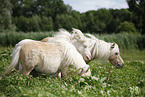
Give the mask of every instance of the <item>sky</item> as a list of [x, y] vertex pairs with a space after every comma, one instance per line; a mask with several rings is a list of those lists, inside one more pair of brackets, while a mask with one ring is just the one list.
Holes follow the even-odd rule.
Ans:
[[107, 8], [107, 9], [111, 8], [115, 9], [128, 8], [128, 6], [126, 0], [63, 0], [65, 4], [70, 4], [68, 5], [72, 6], [73, 10], [75, 10], [81, 12], [81, 13], [84, 12], [91, 10], [96, 10], [100, 8]]

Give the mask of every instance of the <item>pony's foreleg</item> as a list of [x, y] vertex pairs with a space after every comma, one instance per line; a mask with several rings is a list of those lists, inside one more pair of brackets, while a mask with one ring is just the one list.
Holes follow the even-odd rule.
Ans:
[[85, 74], [84, 72], [81, 76], [91, 76], [91, 72], [89, 68], [88, 69]]
[[55, 74], [51, 74], [50, 77], [50, 78], [54, 77], [58, 77], [61, 78], [61, 70], [59, 68], [58, 70]]
[[88, 64], [86, 67], [88, 68], [80, 68], [76, 71], [79, 71], [78, 75], [81, 76], [91, 76], [90, 66], [89, 68]]

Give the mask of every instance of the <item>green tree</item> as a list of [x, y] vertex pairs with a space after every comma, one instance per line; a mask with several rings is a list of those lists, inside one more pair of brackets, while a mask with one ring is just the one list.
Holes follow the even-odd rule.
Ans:
[[29, 21], [26, 17], [22, 16], [14, 18], [13, 17], [13, 21], [15, 21], [15, 24], [17, 27], [16, 31], [22, 31], [26, 32], [29, 31], [28, 24], [29, 26]]
[[11, 0], [12, 6], [13, 4], [12, 10], [13, 12], [12, 16], [15, 17], [25, 16], [26, 17], [32, 17], [30, 16], [37, 14], [35, 12], [36, 8], [35, 3], [37, 0]]
[[100, 9], [96, 11], [89, 11], [83, 14], [82, 15], [82, 20], [85, 31], [86, 33], [86, 31], [90, 32], [94, 33], [92, 32], [99, 33], [107, 32], [107, 28], [110, 23], [112, 19], [112, 15], [110, 14], [109, 10], [105, 9]]
[[0, 32], [2, 32], [2, 31], [11, 29], [12, 25], [11, 16], [11, 5], [10, 0], [1, 0], [0, 3]]
[[[39, 28], [44, 31], [45, 30], [47, 29], [45, 28], [48, 27], [50, 28], [47, 28], [49, 30], [58, 30], [56, 18], [57, 16], [65, 14], [69, 14], [70, 15], [72, 11], [72, 9], [69, 5], [65, 5], [62, 0], [11, 0], [11, 1], [13, 5], [13, 9], [12, 7], [13, 13], [13, 18], [15, 18], [13, 22], [17, 24], [15, 25], [19, 28], [18, 29], [26, 32], [28, 30], [34, 30], [32, 31], [39, 30], [33, 27], [35, 25], [29, 25], [29, 27], [23, 28], [22, 28], [24, 26], [21, 25], [25, 24], [27, 24], [27, 22], [28, 21], [30, 22], [28, 24], [34, 24], [38, 27], [37, 25], [36, 25], [38, 21], [32, 21], [33, 19], [39, 20], [38, 18], [36, 19], [35, 15], [36, 16], [40, 16], [38, 17], [41, 18], [41, 23], [39, 25], [43, 28]], [[28, 20], [26, 22], [24, 20], [23, 22], [24, 18], [28, 18]], [[14, 21], [20, 19], [20, 17], [23, 19], [21, 20], [19, 21]], [[30, 17], [32, 20], [29, 20]], [[20, 21], [21, 21], [22, 24], [20, 24]], [[20, 26], [21, 26], [22, 26], [21, 28]], [[22, 17], [23, 15], [23, 18]], [[47, 22], [49, 23], [46, 23]], [[45, 24], [42, 24], [43, 23]]]
[[129, 22], [125, 22], [127, 21], [120, 23], [120, 24], [116, 29], [116, 31], [117, 33], [122, 32], [126, 32], [133, 33], [137, 33], [137, 31], [133, 23]]
[[111, 33], [115, 33], [117, 28], [120, 24], [121, 23], [126, 21], [129, 22], [133, 22], [134, 18], [132, 12], [131, 12], [127, 9], [110, 9], [109, 12], [111, 13], [112, 17], [113, 17], [111, 22], [108, 26], [107, 29], [108, 31], [107, 32]]
[[71, 15], [67, 15], [63, 14], [61, 15], [57, 15], [56, 19], [56, 23], [58, 28], [64, 28], [68, 30], [72, 30], [72, 28], [78, 28], [79, 26], [79, 22], [78, 24], [79, 21]]
[[40, 25], [41, 31], [52, 31], [54, 29], [53, 26], [53, 21], [51, 17], [42, 16], [41, 19], [41, 21]]
[[127, 2], [129, 6], [129, 10], [133, 12], [134, 13], [136, 17], [135, 16], [136, 19], [135, 24], [139, 30], [142, 34], [145, 34], [145, 17], [144, 19], [145, 15], [145, 0], [127, 0]]

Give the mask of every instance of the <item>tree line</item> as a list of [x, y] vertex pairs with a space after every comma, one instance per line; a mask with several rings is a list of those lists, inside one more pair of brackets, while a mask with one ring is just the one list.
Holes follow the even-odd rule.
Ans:
[[1, 0], [0, 3], [0, 32], [8, 31], [12, 31], [13, 30], [18, 32], [21, 31], [25, 32], [29, 32], [34, 31], [32, 32], [43, 31], [52, 31], [52, 30], [56, 31], [60, 28], [63, 28], [67, 30], [71, 30], [73, 28], [78, 28], [84, 32], [97, 33], [111, 33], [130, 32], [134, 33], [138, 32], [144, 34], [145, 34], [145, 17], [144, 19], [145, 14], [144, 9], [145, 11], [145, 1], [143, 0], [127, 0], [128, 6], [129, 4], [129, 9], [106, 9], [104, 8], [96, 10], [88, 11], [84, 13], [81, 13], [75, 10], [69, 5], [64, 4], [63, 0]]

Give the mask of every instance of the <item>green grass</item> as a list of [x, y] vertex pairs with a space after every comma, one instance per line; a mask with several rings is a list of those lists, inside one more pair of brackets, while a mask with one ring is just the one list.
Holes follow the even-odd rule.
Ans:
[[132, 50], [128, 51], [130, 50], [126, 51], [122, 51], [121, 56], [122, 54], [123, 59], [126, 61], [137, 61], [137, 60], [145, 62], [145, 49], [143, 50]]
[[[92, 74], [92, 76], [90, 77], [81, 77], [73, 75], [65, 78], [54, 78], [50, 79], [49, 76], [39, 75], [41, 76], [37, 77], [31, 78], [31, 75], [24, 77], [20, 74], [16, 72], [9, 76], [5, 78], [0, 78], [0, 97], [52, 97], [56, 96], [61, 97], [96, 97], [94, 96], [101, 97], [110, 97], [108, 96], [115, 97], [145, 97], [145, 62], [145, 50], [141, 51], [137, 50], [134, 51], [126, 52], [122, 52], [122, 57], [125, 61], [125, 65], [123, 69], [117, 69], [113, 66], [108, 63], [100, 64], [102, 63], [97, 63], [95, 60], [89, 63]], [[12, 51], [12, 47], [0, 47], [0, 75], [6, 70], [9, 65], [11, 61], [11, 59], [10, 55]], [[111, 76], [109, 81], [107, 81], [108, 71], [109, 65], [111, 69]]]

